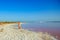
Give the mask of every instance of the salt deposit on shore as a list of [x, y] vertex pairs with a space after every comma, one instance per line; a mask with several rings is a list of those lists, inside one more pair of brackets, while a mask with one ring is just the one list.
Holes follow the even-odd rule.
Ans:
[[45, 34], [41, 32], [38, 33], [26, 30], [22, 29], [17, 29], [14, 27], [10, 26], [6, 26], [4, 27], [0, 27], [0, 40], [57, 40], [57, 39], [50, 35], [46, 33]]

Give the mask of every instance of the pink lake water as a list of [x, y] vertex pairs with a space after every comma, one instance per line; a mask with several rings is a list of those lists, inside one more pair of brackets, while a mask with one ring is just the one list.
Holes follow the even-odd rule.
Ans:
[[54, 36], [57, 36], [57, 38], [60, 38], [60, 23], [29, 23], [25, 24], [22, 24], [22, 28], [25, 29], [32, 31], [41, 32], [47, 32]]

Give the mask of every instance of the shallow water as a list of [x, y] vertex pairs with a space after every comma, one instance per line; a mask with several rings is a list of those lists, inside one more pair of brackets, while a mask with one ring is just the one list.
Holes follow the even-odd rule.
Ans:
[[45, 29], [48, 30], [55, 31], [59, 31], [60, 29], [60, 23], [30, 23], [26, 24], [22, 24], [22, 28], [31, 30], [34, 31], [32, 30], [39, 31], [45, 31]]

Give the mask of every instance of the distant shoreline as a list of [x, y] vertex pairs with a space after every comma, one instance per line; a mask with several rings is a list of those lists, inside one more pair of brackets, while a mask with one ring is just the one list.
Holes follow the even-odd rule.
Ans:
[[0, 25], [9, 24], [15, 24], [19, 22], [0, 22]]

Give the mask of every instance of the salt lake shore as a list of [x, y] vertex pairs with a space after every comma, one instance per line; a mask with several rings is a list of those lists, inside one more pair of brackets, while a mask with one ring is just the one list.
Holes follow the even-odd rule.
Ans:
[[10, 25], [13, 25], [11, 24], [5, 24], [3, 28], [1, 24], [0, 27], [0, 40], [57, 40], [57, 39], [53, 37], [54, 36], [47, 34], [49, 33], [37, 32], [39, 33], [30, 31], [23, 29], [18, 29], [15, 27]]

